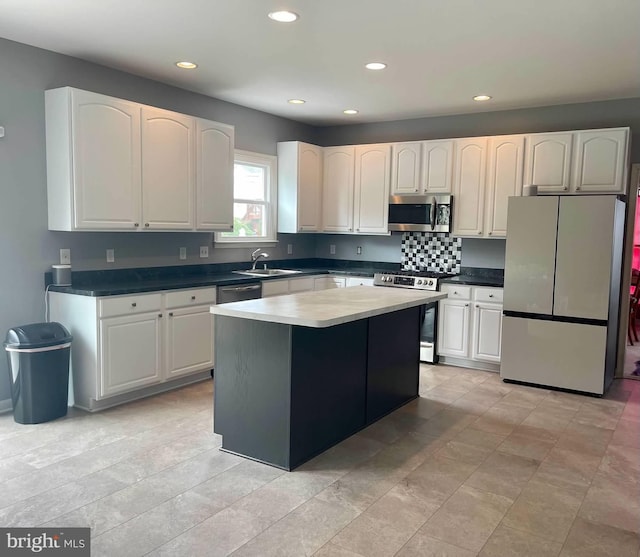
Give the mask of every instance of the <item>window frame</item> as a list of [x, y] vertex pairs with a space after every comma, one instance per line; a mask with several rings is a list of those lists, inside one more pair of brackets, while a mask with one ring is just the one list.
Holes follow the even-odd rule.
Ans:
[[235, 187], [233, 193], [233, 203], [264, 204], [265, 208], [264, 214], [267, 220], [266, 227], [266, 236], [260, 237], [242, 237], [238, 236], [230, 237], [225, 237], [223, 232], [215, 232], [215, 243], [222, 247], [256, 246], [275, 245], [277, 240], [277, 156], [235, 149], [234, 154], [234, 175], [236, 164], [243, 164], [265, 167], [266, 187], [265, 200], [257, 202], [253, 200], [242, 199], [235, 196]]

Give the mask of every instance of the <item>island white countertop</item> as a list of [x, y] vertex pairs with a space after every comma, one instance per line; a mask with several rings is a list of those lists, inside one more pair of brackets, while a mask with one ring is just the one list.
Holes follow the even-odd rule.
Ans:
[[345, 288], [338, 288], [243, 301], [211, 306], [210, 313], [217, 315], [307, 327], [322, 328], [367, 318], [438, 301], [447, 297], [446, 293], [397, 288], [364, 286], [356, 286]]

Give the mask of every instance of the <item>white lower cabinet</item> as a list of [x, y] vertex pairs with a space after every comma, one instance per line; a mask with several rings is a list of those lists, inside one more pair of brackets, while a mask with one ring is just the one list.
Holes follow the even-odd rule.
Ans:
[[443, 285], [441, 290], [448, 293], [448, 298], [439, 302], [439, 317], [437, 341], [437, 351], [443, 363], [450, 363], [472, 368], [476, 367], [498, 371], [501, 355], [502, 309], [503, 289], [492, 287]]
[[303, 292], [307, 291], [318, 290], [341, 287], [345, 287], [345, 278], [326, 275], [309, 276], [287, 279], [268, 280], [262, 282], [262, 298]]
[[360, 286], [373, 286], [373, 278], [359, 277], [346, 277], [345, 282], [345, 287]]
[[161, 313], [155, 312], [101, 319], [99, 323], [100, 337], [100, 347], [99, 362], [101, 371], [100, 376], [100, 387], [97, 398], [103, 398], [157, 383], [162, 380], [161, 333]]
[[93, 297], [50, 292], [51, 319], [65, 325], [73, 336], [72, 353], [72, 371], [75, 405], [91, 411], [100, 409], [200, 379], [188, 376], [212, 370], [213, 366], [213, 317], [209, 312], [210, 305], [216, 302], [215, 287], [104, 297]]
[[345, 278], [336, 276], [326, 275], [314, 279], [314, 290], [323, 290], [335, 288], [341, 288], [345, 287]]

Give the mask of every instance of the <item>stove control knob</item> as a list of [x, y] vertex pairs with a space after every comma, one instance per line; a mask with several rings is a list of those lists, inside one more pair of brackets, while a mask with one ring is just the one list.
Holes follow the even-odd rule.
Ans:
[[417, 285], [421, 285], [423, 281], [421, 280], [423, 279], [417, 279], [416, 282]]
[[430, 286], [432, 286], [434, 283], [433, 279], [429, 279], [428, 284]]

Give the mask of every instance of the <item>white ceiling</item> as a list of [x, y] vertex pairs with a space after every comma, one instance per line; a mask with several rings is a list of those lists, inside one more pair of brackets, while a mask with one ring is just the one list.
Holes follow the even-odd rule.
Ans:
[[[0, 0], [0, 37], [85, 59], [217, 98], [311, 124], [358, 123], [640, 96], [640, 0]], [[300, 14], [298, 22], [280, 25], [267, 18], [267, 12], [285, 8]], [[389, 68], [378, 73], [364, 69], [365, 62], [385, 61]], [[173, 63], [185, 59], [199, 63], [197, 70], [179, 70]], [[490, 94], [494, 98], [485, 104], [471, 101], [475, 94]], [[286, 103], [289, 98], [304, 98], [308, 103], [296, 106]], [[341, 114], [346, 107], [360, 110], [356, 117]]]

